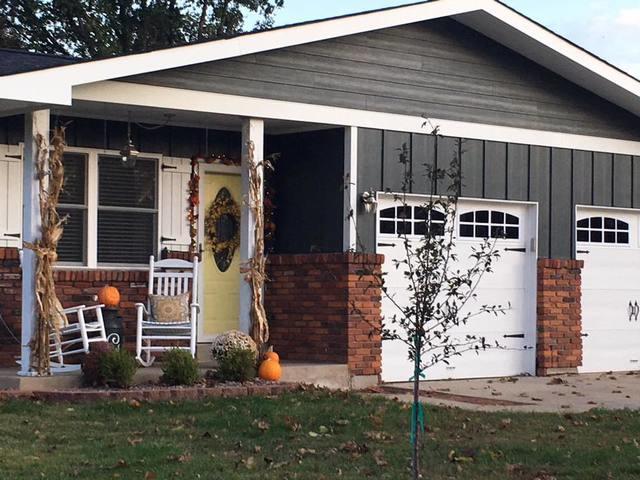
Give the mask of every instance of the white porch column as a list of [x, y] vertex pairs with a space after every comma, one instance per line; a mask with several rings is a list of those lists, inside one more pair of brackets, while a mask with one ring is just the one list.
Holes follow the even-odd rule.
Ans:
[[[254, 162], [259, 163], [264, 160], [264, 123], [263, 119], [245, 118], [242, 125], [242, 186], [243, 202], [241, 210], [240, 253], [240, 257], [243, 264], [253, 256], [255, 248], [254, 235], [254, 229], [255, 221], [249, 207], [249, 172], [247, 164], [248, 148], [249, 142], [253, 142], [254, 150]], [[240, 281], [240, 311], [239, 326], [241, 331], [249, 333], [251, 325], [250, 309], [252, 293], [249, 283], [242, 277]], [[262, 176], [263, 170], [261, 166], [258, 170], [258, 174]], [[262, 201], [263, 192], [261, 190], [259, 201]]]
[[[41, 110], [25, 114], [23, 165], [23, 191], [22, 242], [34, 242], [40, 236], [41, 223], [39, 203], [39, 186], [36, 174], [36, 162], [39, 150], [36, 137], [39, 133], [49, 142], [50, 118], [50, 110]], [[19, 374], [24, 376], [31, 375], [31, 349], [29, 345], [31, 341], [35, 325], [36, 308], [35, 291], [35, 256], [33, 251], [26, 249], [22, 249], [22, 281], [21, 368]]]
[[343, 251], [355, 251], [357, 246], [357, 209], [358, 205], [357, 190], [358, 136], [358, 127], [345, 127], [344, 138], [344, 189], [343, 212]]

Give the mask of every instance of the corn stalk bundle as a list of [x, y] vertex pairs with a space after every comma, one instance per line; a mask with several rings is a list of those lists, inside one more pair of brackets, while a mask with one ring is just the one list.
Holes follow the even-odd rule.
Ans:
[[262, 199], [263, 179], [260, 170], [270, 166], [269, 161], [255, 162], [255, 144], [250, 141], [247, 146], [247, 167], [249, 175], [249, 190], [248, 207], [252, 214], [255, 223], [253, 232], [255, 249], [253, 257], [247, 261], [243, 268], [245, 279], [250, 285], [252, 292], [252, 300], [250, 312], [251, 324], [251, 336], [258, 346], [261, 353], [269, 337], [269, 328], [264, 303], [263, 291], [266, 280], [266, 259], [264, 251], [264, 208]]
[[53, 267], [57, 260], [57, 245], [63, 233], [64, 219], [60, 219], [57, 208], [64, 183], [64, 170], [62, 162], [65, 145], [65, 133], [63, 127], [56, 127], [51, 140], [52, 151], [50, 152], [48, 139], [39, 134], [35, 137], [38, 148], [38, 156], [36, 162], [36, 172], [39, 184], [39, 202], [41, 221], [41, 238], [32, 243], [25, 242], [24, 246], [34, 252], [36, 257], [35, 292], [38, 308], [35, 331], [30, 346], [32, 350], [32, 368], [40, 375], [50, 374], [49, 340], [52, 333], [57, 335], [60, 327], [66, 322], [60, 302], [56, 294], [53, 273]]

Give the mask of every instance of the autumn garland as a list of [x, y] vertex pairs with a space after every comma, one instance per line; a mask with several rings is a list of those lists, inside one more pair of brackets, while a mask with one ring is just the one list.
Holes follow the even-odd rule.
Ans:
[[191, 158], [191, 170], [190, 179], [188, 185], [188, 202], [187, 217], [189, 224], [190, 242], [189, 249], [189, 253], [192, 258], [198, 253], [197, 241], [198, 231], [198, 218], [199, 220], [198, 208], [200, 203], [199, 192], [199, 183], [200, 179], [199, 170], [199, 156], [195, 156]]

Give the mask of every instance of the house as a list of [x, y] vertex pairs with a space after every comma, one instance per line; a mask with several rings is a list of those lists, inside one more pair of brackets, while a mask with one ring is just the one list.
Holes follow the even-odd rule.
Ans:
[[[145, 297], [146, 261], [151, 254], [183, 255], [190, 240], [185, 218], [190, 157], [200, 152], [230, 161], [201, 164], [201, 223], [211, 202], [225, 188], [240, 206], [248, 188], [243, 150], [253, 141], [256, 159], [279, 153], [271, 183], [277, 228], [269, 263], [271, 281], [266, 292], [273, 342], [284, 359], [346, 364], [355, 385], [409, 379], [404, 351], [369, 334], [370, 326], [388, 312], [388, 305], [357, 281], [357, 249], [391, 276], [390, 287], [401, 297], [407, 289], [401, 278], [393, 278], [392, 259], [396, 256], [399, 215], [390, 192], [400, 191], [402, 179], [397, 150], [407, 144], [415, 180], [410, 201], [417, 206], [430, 190], [422, 175], [426, 165], [447, 165], [460, 138], [464, 187], [456, 226], [461, 255], [497, 228], [508, 233], [499, 243], [503, 255], [495, 272], [481, 285], [479, 302], [512, 304], [504, 318], [475, 320], [467, 329], [508, 347], [478, 356], [464, 356], [427, 374], [434, 379], [637, 369], [640, 358], [640, 276], [640, 81], [495, 0], [440, 0], [239, 35], [225, 39], [100, 60], [82, 62], [15, 51], [0, 51], [0, 308], [7, 328], [0, 327], [2, 361], [9, 365], [20, 350], [12, 334], [28, 343], [30, 315], [21, 315], [21, 304], [30, 307], [29, 280], [21, 277], [18, 247], [35, 236], [32, 167], [35, 151], [33, 135], [59, 123], [67, 125], [66, 190], [61, 211], [69, 216], [61, 244], [57, 283], [63, 303], [85, 302], [99, 286], [110, 283], [122, 290], [126, 335], [133, 335], [133, 303]], [[201, 231], [203, 296], [198, 340], [204, 344], [217, 333], [232, 328], [248, 329], [250, 292], [241, 278], [238, 264], [252, 254], [251, 217], [243, 205], [240, 246], [229, 266], [215, 263]], [[118, 153], [130, 138], [140, 153], [134, 168], [123, 166]], [[362, 194], [373, 190], [378, 204], [375, 213], [363, 209]], [[423, 117], [439, 127], [442, 138], [430, 136]], [[360, 306], [367, 318], [352, 314], [352, 302]]]

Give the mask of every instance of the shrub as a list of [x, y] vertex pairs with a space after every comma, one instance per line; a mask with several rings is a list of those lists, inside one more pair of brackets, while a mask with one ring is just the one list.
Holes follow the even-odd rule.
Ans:
[[132, 385], [134, 376], [138, 367], [136, 360], [130, 352], [123, 350], [113, 350], [105, 354], [100, 361], [100, 374], [104, 380], [104, 383], [109, 386], [119, 388], [128, 388]]
[[192, 357], [190, 352], [177, 348], [169, 351], [164, 357], [164, 363], [162, 369], [163, 374], [161, 378], [161, 382], [171, 385], [186, 385], [190, 386], [195, 384], [200, 378], [197, 360]]
[[256, 356], [254, 351], [243, 348], [235, 347], [227, 350], [225, 355], [219, 358], [218, 374], [219, 380], [226, 381], [245, 382], [255, 378], [256, 374]]
[[217, 336], [212, 343], [211, 349], [214, 360], [219, 362], [233, 350], [240, 349], [250, 351], [253, 355], [253, 359], [254, 365], [257, 359], [258, 350], [256, 345], [252, 338], [244, 333], [236, 330], [232, 330]]
[[92, 386], [92, 387], [105, 385], [105, 381], [100, 371], [100, 365], [103, 357], [109, 352], [113, 350], [112, 344], [108, 342], [99, 342], [91, 345], [90, 351], [83, 357], [81, 366], [83, 377], [83, 383], [88, 386]]

